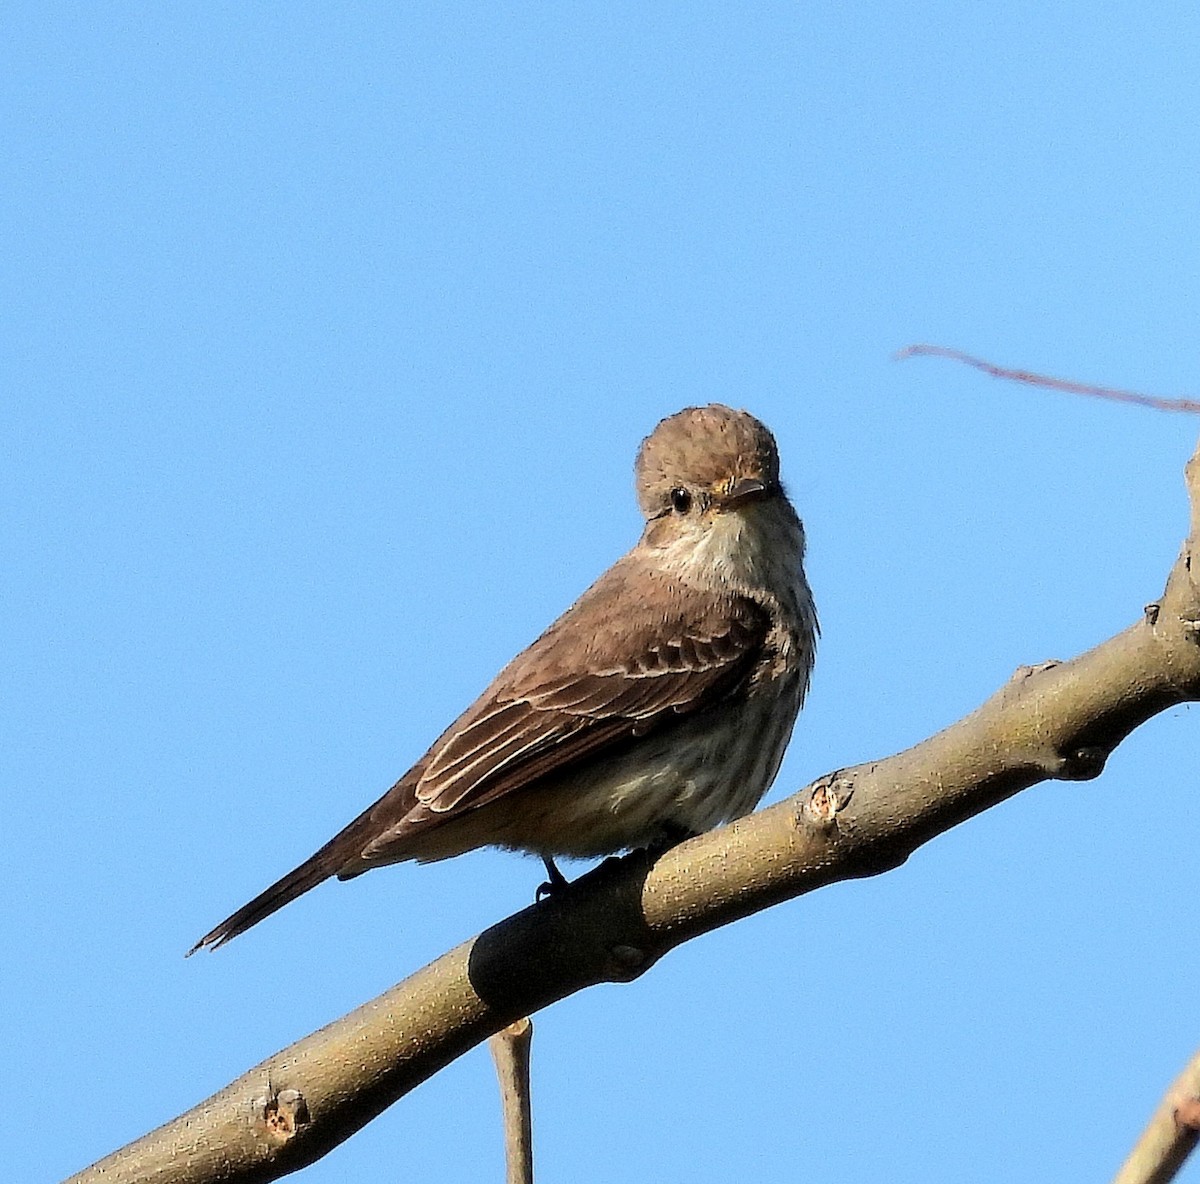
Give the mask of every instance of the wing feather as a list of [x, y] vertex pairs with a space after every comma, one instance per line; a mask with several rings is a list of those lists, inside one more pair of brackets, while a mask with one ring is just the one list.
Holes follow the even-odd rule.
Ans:
[[[743, 685], [761, 652], [770, 623], [765, 611], [748, 598], [704, 593], [655, 573], [642, 575], [661, 584], [649, 598], [617, 586], [631, 579], [618, 565], [532, 646], [507, 667], [484, 696], [440, 738], [427, 755], [415, 787], [415, 800], [441, 821], [545, 776], [563, 771], [602, 748], [633, 739], [714, 702]], [[609, 616], [595, 611], [610, 603], [614, 610]]]

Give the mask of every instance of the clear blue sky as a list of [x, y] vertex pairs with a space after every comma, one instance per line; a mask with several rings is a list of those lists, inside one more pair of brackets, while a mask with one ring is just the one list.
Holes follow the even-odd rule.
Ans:
[[[66, 5], [11, 4], [2, 18], [2, 427], [0, 1032], [6, 1172], [12, 1180], [54, 1180], [132, 1139], [529, 900], [542, 869], [516, 856], [481, 854], [436, 867], [398, 867], [318, 890], [213, 956], [181, 957], [198, 935], [316, 847], [392, 782], [493, 674], [637, 537], [630, 469], [637, 443], [664, 413], [712, 399], [747, 407], [774, 427], [809, 540], [824, 633], [813, 690], [774, 794], [920, 739], [978, 704], [1019, 664], [1072, 655], [1125, 626], [1160, 589], [1185, 527], [1181, 474], [1197, 421], [1002, 385], [944, 362], [888, 360], [909, 341], [934, 341], [1056, 374], [1174, 394], [1200, 394], [1200, 14], [1193, 3], [521, 4]], [[936, 841], [892, 875], [827, 890], [686, 946], [634, 985], [591, 990], [536, 1019], [536, 1145], [544, 1181], [1092, 1181], [1106, 1178], [1195, 1042], [1198, 713], [1178, 708], [1136, 734], [1096, 784], [1047, 784]], [[302, 1178], [317, 1182], [501, 1179], [499, 1124], [490, 1063], [478, 1050], [421, 1088]]]

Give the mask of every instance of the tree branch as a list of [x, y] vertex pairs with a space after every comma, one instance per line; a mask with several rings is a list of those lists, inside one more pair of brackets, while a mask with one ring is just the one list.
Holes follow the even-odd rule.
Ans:
[[953, 348], [927, 344], [913, 344], [902, 349], [893, 356], [893, 360], [900, 361], [925, 356], [945, 358], [963, 363], [993, 377], [1053, 390], [1133, 404], [1162, 411], [1200, 414], [1200, 401], [1182, 398], [1172, 399], [1095, 384], [1085, 384], [1018, 369], [1003, 367]]
[[507, 1184], [533, 1184], [532, 1134], [532, 1111], [530, 1077], [530, 1055], [533, 1027], [530, 1019], [523, 1017], [489, 1038], [489, 1046], [493, 1056], [501, 1095], [505, 1140]]
[[1200, 1052], [1198, 1052], [1168, 1089], [1127, 1159], [1111, 1184], [1164, 1184], [1173, 1179], [1200, 1139]]
[[454, 1058], [522, 1016], [597, 982], [634, 980], [672, 948], [711, 929], [836, 881], [877, 874], [901, 864], [916, 847], [964, 820], [1047, 778], [1086, 779], [1099, 775], [1110, 752], [1138, 725], [1169, 706], [1200, 698], [1200, 447], [1186, 468], [1191, 507], [1190, 533], [1161, 597], [1135, 625], [1074, 660], [1022, 669], [978, 710], [921, 744], [889, 758], [834, 772], [781, 803], [671, 849], [651, 864], [644, 852], [607, 861], [565, 890], [499, 923], [348, 1015], [276, 1054], [191, 1110], [71, 1178], [71, 1184], [199, 1184], [270, 1181], [315, 1161]]

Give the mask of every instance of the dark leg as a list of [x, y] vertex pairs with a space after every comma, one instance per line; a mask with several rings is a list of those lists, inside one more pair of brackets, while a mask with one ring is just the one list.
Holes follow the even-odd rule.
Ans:
[[568, 886], [569, 882], [557, 867], [551, 857], [543, 856], [543, 862], [549, 879], [538, 886], [535, 896], [535, 901], [539, 901], [544, 897], [550, 897]]

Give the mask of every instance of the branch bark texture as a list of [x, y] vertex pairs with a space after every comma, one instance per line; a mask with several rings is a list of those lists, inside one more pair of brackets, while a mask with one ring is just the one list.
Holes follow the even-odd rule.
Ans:
[[596, 982], [634, 980], [674, 946], [724, 924], [830, 883], [889, 871], [932, 837], [1042, 780], [1095, 778], [1113, 749], [1137, 726], [1169, 706], [1200, 698], [1200, 448], [1186, 467], [1191, 511], [1190, 532], [1161, 597], [1127, 630], [1071, 661], [1023, 669], [976, 711], [924, 742], [892, 757], [833, 772], [784, 801], [649, 860], [643, 852], [608, 861], [563, 891], [499, 923], [348, 1015], [276, 1054], [191, 1110], [78, 1174], [69, 1184], [246, 1184], [276, 1179], [316, 1160], [456, 1057], [519, 1018]]

